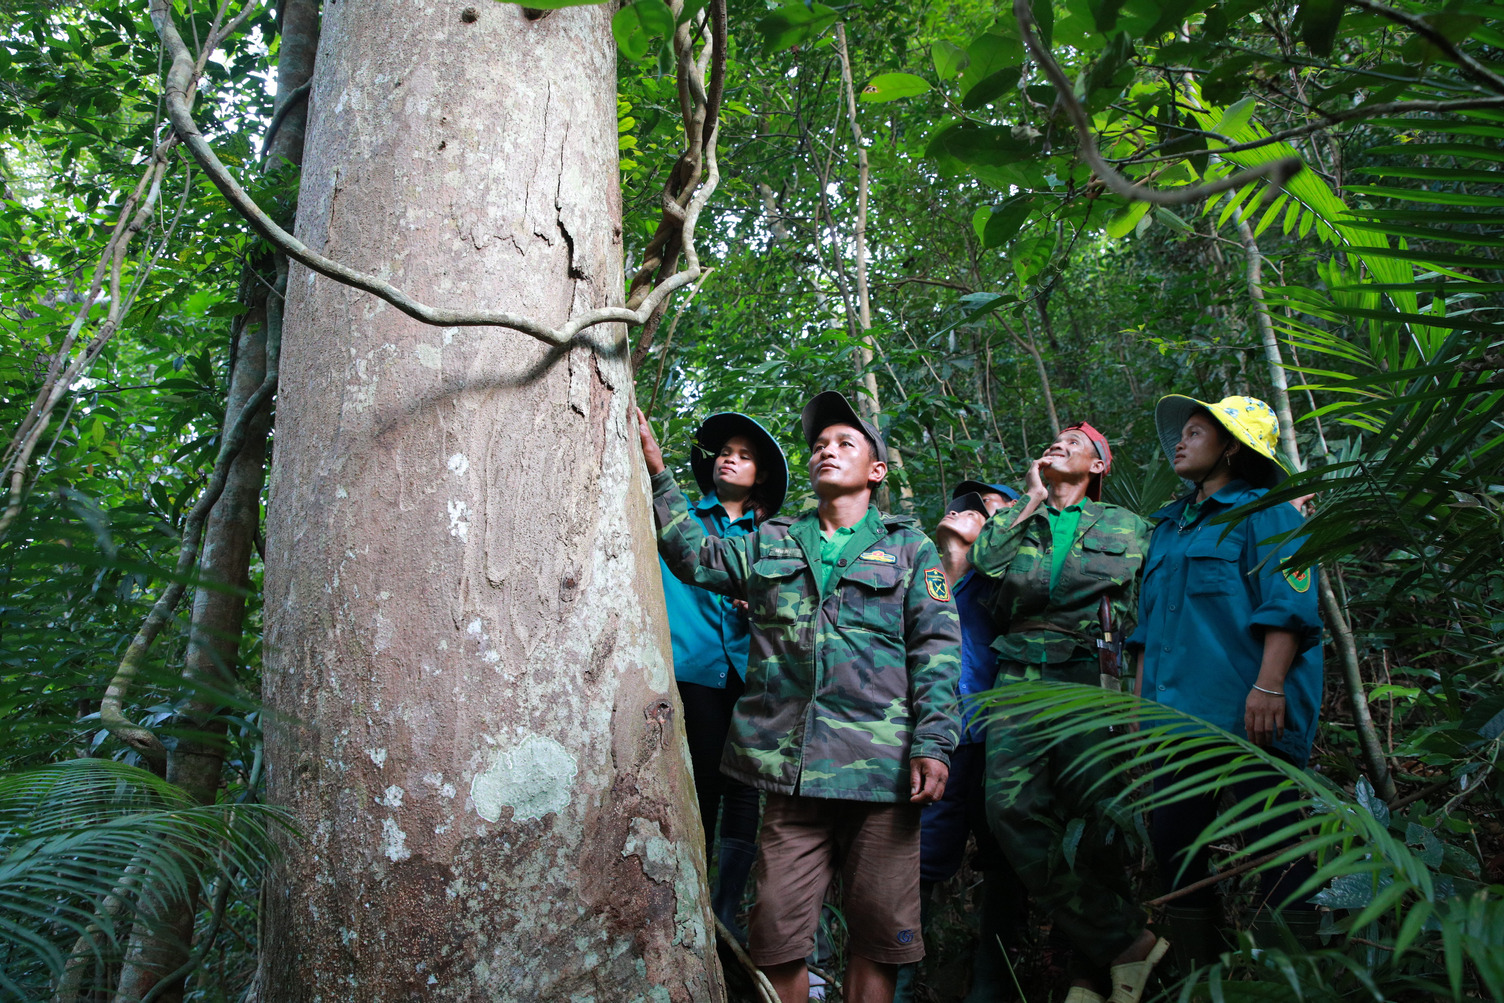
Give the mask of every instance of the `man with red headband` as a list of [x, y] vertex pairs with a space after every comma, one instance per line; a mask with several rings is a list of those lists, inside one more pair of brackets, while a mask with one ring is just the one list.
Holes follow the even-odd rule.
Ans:
[[[1130, 510], [1101, 502], [1102, 482], [1112, 467], [1107, 438], [1087, 423], [1067, 427], [1029, 468], [1023, 502], [990, 516], [970, 550], [970, 564], [996, 582], [991, 612], [997, 629], [998, 685], [1032, 679], [1097, 685], [1101, 673], [1096, 641], [1103, 637], [1102, 600], [1106, 599], [1116, 637], [1125, 634], [1136, 611], [1136, 581], [1148, 543], [1148, 525]], [[1101, 772], [1076, 761], [1093, 745], [1089, 738], [1050, 744], [1040, 740], [1024, 717], [1001, 713], [990, 719], [986, 737], [986, 804], [989, 824], [1024, 886], [1074, 946], [1076, 966], [1068, 1003], [1137, 1002], [1151, 967], [1165, 951], [1145, 925], [1146, 917], [1127, 884], [1128, 865], [1120, 851], [1124, 842], [1101, 811]], [[1063, 838], [1082, 821], [1079, 837]]]

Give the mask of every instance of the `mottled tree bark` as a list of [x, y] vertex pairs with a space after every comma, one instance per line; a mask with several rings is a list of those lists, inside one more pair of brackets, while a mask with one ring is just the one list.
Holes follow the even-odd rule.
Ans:
[[[625, 331], [603, 328], [617, 348], [554, 351], [514, 332], [424, 327], [373, 298], [294, 266], [289, 283], [267, 541], [265, 683], [270, 794], [302, 827], [264, 898], [261, 983], [265, 1000], [711, 1000], [721, 998], [697, 816], [673, 684], [645, 473], [636, 444]], [[326, 8], [311, 104], [297, 235], [315, 249], [392, 279], [426, 301], [524, 312], [551, 324], [623, 297], [613, 39], [606, 7], [568, 7], [532, 21], [518, 7], [369, 0]]]
[[[181, 786], [200, 804], [214, 803], [221, 785], [224, 756], [223, 694], [233, 688], [244, 624], [250, 560], [259, 524], [271, 417], [269, 404], [252, 421], [240, 452], [230, 467], [224, 489], [206, 521], [198, 572], [205, 585], [195, 591], [183, 672], [186, 701], [175, 727], [183, 733], [168, 753], [166, 779]], [[134, 927], [116, 992], [118, 1003], [140, 1000], [167, 977], [173, 984], [156, 989], [158, 1001], [176, 1003], [183, 997], [200, 891], [192, 882], [182, 898], [167, 902], [161, 915], [143, 916]], [[319, 0], [285, 0], [282, 11], [278, 64], [277, 128], [267, 147], [266, 167], [273, 171], [302, 163], [306, 103], [292, 95], [311, 78], [318, 36]], [[276, 282], [277, 268], [268, 255], [258, 266], [248, 265], [241, 284], [241, 299], [247, 308], [235, 333], [223, 428], [231, 428], [266, 375], [269, 325], [280, 323], [281, 309], [268, 309], [269, 286]]]

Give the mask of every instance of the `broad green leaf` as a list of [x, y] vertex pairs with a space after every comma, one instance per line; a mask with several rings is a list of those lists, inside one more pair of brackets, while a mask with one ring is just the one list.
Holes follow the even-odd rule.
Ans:
[[1045, 269], [1054, 251], [1055, 240], [1053, 236], [1024, 237], [1014, 243], [1011, 257], [1014, 268], [1015, 277], [1020, 287], [1025, 287]]
[[992, 210], [981, 235], [984, 248], [992, 248], [1004, 245], [1014, 236], [1027, 221], [1036, 201], [1034, 195], [1021, 195], [1007, 200]]
[[634, 61], [640, 60], [646, 53], [653, 37], [671, 35], [674, 29], [673, 15], [663, 0], [635, 0], [635, 2], [618, 10], [611, 21], [612, 32], [623, 55]]
[[1192, 227], [1183, 220], [1174, 212], [1166, 207], [1155, 207], [1154, 212], [1155, 218], [1161, 223], [1170, 227], [1180, 233], [1189, 234], [1195, 232]]
[[832, 25], [840, 15], [837, 11], [823, 4], [815, 3], [808, 6], [796, 0], [777, 9], [758, 21], [756, 28], [763, 37], [765, 55], [794, 47], [819, 34]]
[[1022, 40], [995, 33], [986, 33], [975, 39], [967, 49], [968, 62], [961, 75], [959, 83], [962, 94], [962, 106], [968, 108], [979, 107], [1017, 84], [1023, 56]]
[[1175, 30], [1191, 15], [1210, 5], [1209, 0], [1157, 0], [1158, 16], [1142, 36], [1147, 40]]
[[1151, 206], [1148, 201], [1136, 201], [1120, 208], [1111, 215], [1106, 224], [1105, 229], [1108, 236], [1115, 239], [1124, 237], [1131, 233], [1145, 216]]
[[1116, 25], [1119, 12], [1124, 4], [1125, 0], [1087, 0], [1087, 5], [1092, 15], [1097, 31], [1105, 35], [1113, 30]]
[[1295, 16], [1302, 40], [1314, 55], [1324, 58], [1331, 55], [1334, 43], [1345, 6], [1344, 0], [1303, 0]]
[[932, 44], [931, 53], [937, 76], [942, 81], [952, 79], [961, 73], [969, 64], [970, 58], [966, 51], [950, 42], [941, 40]]
[[983, 205], [976, 209], [972, 218], [972, 228], [979, 241], [985, 246], [985, 228], [994, 211], [991, 206]]
[[859, 101], [871, 103], [882, 103], [915, 96], [931, 90], [931, 85], [922, 78], [913, 74], [901, 72], [892, 72], [877, 75], [870, 80], [858, 96]]
[[1232, 136], [1239, 132], [1250, 122], [1257, 103], [1256, 99], [1252, 96], [1247, 96], [1225, 109], [1221, 117], [1210, 131], [1226, 136]]

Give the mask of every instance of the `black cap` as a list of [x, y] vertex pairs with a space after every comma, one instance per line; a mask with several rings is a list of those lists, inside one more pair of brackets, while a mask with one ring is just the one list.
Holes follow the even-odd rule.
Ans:
[[963, 494], [956, 495], [947, 506], [946, 512], [975, 511], [986, 517], [990, 515], [985, 503], [979, 493], [975, 491], [969, 491]]
[[826, 391], [816, 395], [806, 404], [801, 413], [801, 424], [807, 445], [812, 447], [820, 432], [831, 425], [842, 424], [858, 428], [873, 445], [877, 459], [885, 464], [889, 460], [886, 444], [875, 426], [861, 418], [842, 394], [836, 391]]
[[954, 487], [951, 498], [958, 498], [965, 493], [974, 492], [980, 495], [991, 493], [996, 493], [1011, 501], [1017, 501], [1021, 498], [1017, 491], [1005, 485], [989, 483], [976, 480], [963, 480]]
[[759, 423], [747, 415], [736, 412], [720, 412], [707, 417], [695, 431], [690, 460], [691, 468], [701, 492], [708, 494], [714, 491], [713, 469], [714, 460], [729, 439], [739, 435], [749, 437], [757, 452], [759, 472], [765, 475], [758, 494], [768, 505], [768, 518], [777, 513], [786, 498], [788, 483], [787, 461], [783, 451], [771, 434]]

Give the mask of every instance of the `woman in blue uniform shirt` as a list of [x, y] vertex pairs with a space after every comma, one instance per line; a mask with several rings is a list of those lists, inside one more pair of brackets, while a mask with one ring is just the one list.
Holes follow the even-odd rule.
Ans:
[[[712, 908], [727, 928], [741, 936], [735, 921], [755, 857], [759, 815], [757, 791], [720, 773], [719, 768], [733, 709], [742, 692], [748, 658], [749, 626], [745, 614], [727, 598], [680, 582], [659, 559], [672, 637], [675, 676], [684, 708], [686, 732], [706, 843], [706, 860], [712, 859], [719, 815], [720, 849]], [[694, 435], [690, 466], [703, 495], [690, 509], [710, 536], [735, 537], [748, 533], [779, 510], [787, 491], [787, 462], [779, 445], [758, 422], [738, 412], [722, 412], [706, 418]]]
[[[1295, 565], [1290, 559], [1304, 538], [1282, 539], [1304, 521], [1294, 506], [1282, 504], [1257, 511], [1231, 524], [1212, 522], [1221, 514], [1259, 498], [1286, 475], [1277, 453], [1278, 419], [1264, 401], [1236, 395], [1212, 404], [1173, 394], [1160, 400], [1155, 415], [1158, 435], [1175, 471], [1193, 490], [1157, 512], [1141, 588], [1138, 625], [1126, 646], [1139, 652], [1136, 691], [1249, 740], [1299, 767], [1309, 760], [1322, 698], [1322, 655], [1315, 568]], [[1178, 889], [1208, 876], [1209, 864], [1204, 846], [1185, 861], [1192, 843], [1217, 814], [1216, 794], [1180, 800], [1153, 811], [1150, 834], [1162, 873]], [[1284, 905], [1286, 922], [1304, 928], [1316, 917], [1305, 902], [1284, 903], [1313, 872], [1303, 857], [1288, 868], [1264, 871], [1259, 892], [1258, 918]], [[1186, 941], [1203, 940], [1214, 924], [1215, 891], [1210, 886], [1182, 897], [1169, 911], [1172, 943], [1178, 939], [1190, 958], [1207, 954]], [[1233, 785], [1238, 800], [1259, 793], [1261, 781]], [[1256, 827], [1246, 835], [1254, 840], [1267, 833]]]

